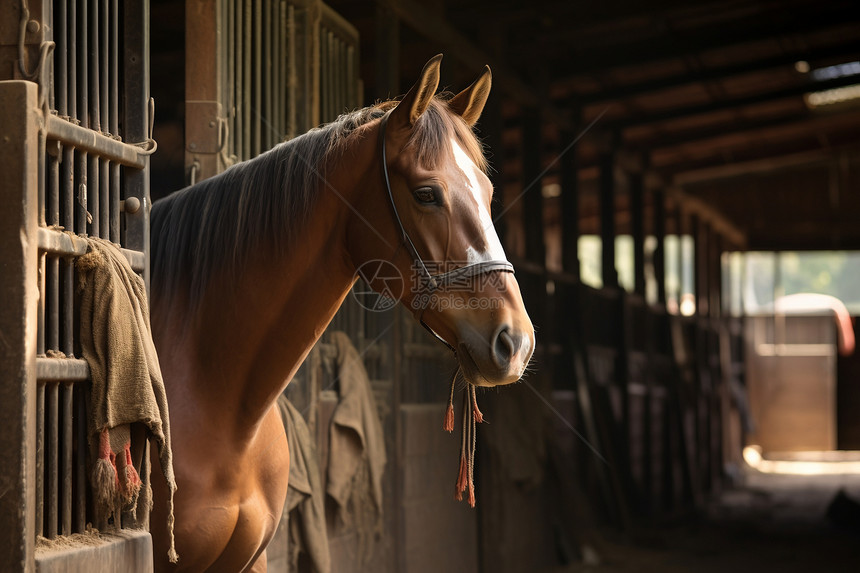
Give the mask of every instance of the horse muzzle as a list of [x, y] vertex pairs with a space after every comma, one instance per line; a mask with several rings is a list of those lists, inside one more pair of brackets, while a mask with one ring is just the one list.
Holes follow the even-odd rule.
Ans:
[[457, 349], [457, 353], [462, 371], [467, 381], [478, 386], [496, 386], [514, 383], [522, 377], [531, 358], [534, 348], [534, 329], [525, 330], [508, 324], [502, 324], [495, 329], [489, 337], [482, 336], [473, 329], [467, 329], [462, 334]]

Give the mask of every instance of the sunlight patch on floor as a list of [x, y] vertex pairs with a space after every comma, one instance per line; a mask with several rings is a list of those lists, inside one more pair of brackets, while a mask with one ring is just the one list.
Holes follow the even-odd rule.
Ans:
[[765, 473], [795, 475], [837, 475], [860, 474], [860, 452], [852, 451], [802, 452], [770, 453], [765, 457], [760, 446], [752, 445], [744, 448], [743, 457], [748, 465], [759, 472]]

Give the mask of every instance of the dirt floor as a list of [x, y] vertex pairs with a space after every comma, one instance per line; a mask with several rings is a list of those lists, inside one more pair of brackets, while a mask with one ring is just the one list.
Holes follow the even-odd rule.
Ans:
[[848, 520], [838, 527], [826, 517], [827, 507], [841, 488], [851, 499], [860, 501], [860, 475], [812, 476], [766, 475], [747, 469], [739, 481], [739, 486], [722, 494], [712, 501], [701, 515], [671, 526], [636, 530], [620, 539], [609, 540], [598, 549], [600, 565], [579, 565], [560, 570], [566, 573], [662, 572], [725, 573], [837, 573], [860, 572], [860, 506], [850, 507]]

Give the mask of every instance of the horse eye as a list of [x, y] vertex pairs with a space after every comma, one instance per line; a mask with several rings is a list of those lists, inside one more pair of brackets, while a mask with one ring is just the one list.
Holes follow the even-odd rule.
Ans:
[[415, 196], [418, 201], [423, 204], [432, 204], [437, 202], [436, 195], [435, 191], [429, 187], [423, 187], [414, 191]]

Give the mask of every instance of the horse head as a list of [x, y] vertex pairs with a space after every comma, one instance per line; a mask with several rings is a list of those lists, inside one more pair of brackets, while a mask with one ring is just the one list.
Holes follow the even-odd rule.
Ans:
[[[487, 174], [482, 145], [472, 131], [490, 94], [491, 74], [488, 67], [472, 85], [454, 97], [437, 96], [441, 54], [427, 62], [418, 81], [399, 102], [381, 105], [388, 112], [379, 122], [378, 141], [380, 167], [368, 176], [382, 186], [372, 186], [374, 196], [360, 208], [360, 217], [386, 239], [354, 240], [350, 246], [353, 261], [387, 260], [405, 280], [399, 300], [414, 313], [417, 319], [455, 351], [464, 377], [473, 385], [492, 386], [517, 382], [525, 371], [535, 346], [534, 328], [526, 312], [520, 290], [490, 217], [493, 188]], [[382, 276], [367, 276], [371, 287], [381, 293], [390, 287]]]

